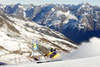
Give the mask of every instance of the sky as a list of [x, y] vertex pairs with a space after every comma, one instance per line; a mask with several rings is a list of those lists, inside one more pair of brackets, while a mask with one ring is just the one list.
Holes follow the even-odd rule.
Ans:
[[55, 4], [75, 4], [75, 5], [79, 4], [83, 2], [87, 2], [92, 5], [94, 6], [97, 5], [95, 6], [100, 6], [100, 0], [0, 0], [0, 3], [3, 4], [15, 4], [19, 3], [24, 4], [30, 4], [30, 3], [35, 5], [48, 4], [52, 4], [50, 3]]

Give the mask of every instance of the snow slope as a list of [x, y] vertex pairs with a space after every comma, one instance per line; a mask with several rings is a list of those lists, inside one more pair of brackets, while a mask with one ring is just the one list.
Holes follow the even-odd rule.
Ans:
[[[45, 54], [49, 51], [51, 47], [59, 49], [60, 52], [66, 52], [67, 54], [67, 50], [69, 52], [73, 51], [73, 49], [77, 48], [77, 45], [70, 42], [66, 40], [64, 40], [66, 37], [60, 33], [52, 30], [46, 27], [41, 26], [37, 24], [34, 22], [30, 21], [25, 18], [21, 19], [19, 16], [20, 19], [14, 17], [8, 16], [3, 13], [0, 12], [0, 62], [3, 62], [9, 64], [16, 64], [17, 61], [19, 64], [19, 59], [21, 63], [22, 62], [29, 62], [33, 60], [33, 55], [32, 40], [33, 38], [36, 41], [37, 40], [41, 56], [40, 60], [44, 59], [43, 56]], [[36, 57], [38, 54], [36, 50], [35, 55]], [[51, 35], [46, 35], [45, 33], [50, 34], [48, 33], [53, 34]], [[58, 38], [51, 36], [54, 35], [57, 36], [58, 36]], [[43, 31], [44, 33], [42, 33]]]
[[97, 59], [100, 59], [100, 56], [98, 56], [96, 57], [87, 58], [81, 59], [72, 60], [60, 61], [56, 62], [44, 63], [39, 64], [31, 63], [25, 63], [17, 65], [13, 65], [3, 66], [0, 67], [100, 67], [100, 60]]
[[[94, 37], [90, 39], [90, 42], [86, 42], [82, 43], [82, 46], [78, 47], [80, 48], [69, 55], [71, 56], [66, 56], [66, 58], [71, 58], [68, 60], [59, 61], [55, 62], [51, 62], [38, 64], [31, 62], [25, 63], [21, 63], [17, 65], [12, 65], [0, 66], [3, 67], [100, 67], [100, 59], [99, 61], [100, 57], [100, 52], [99, 54], [100, 50], [99, 47], [100, 41], [99, 43], [100, 39], [98, 38]], [[90, 52], [91, 51], [93, 52]]]

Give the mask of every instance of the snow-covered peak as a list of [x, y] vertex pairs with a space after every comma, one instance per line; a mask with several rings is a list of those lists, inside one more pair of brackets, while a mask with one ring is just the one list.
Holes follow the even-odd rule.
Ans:
[[84, 2], [80, 4], [82, 8], [83, 7], [89, 7], [91, 5], [89, 4], [90, 3]]
[[23, 5], [21, 3], [17, 3], [16, 5]]
[[81, 3], [85, 5], [86, 4], [88, 4], [88, 3], [84, 1], [85, 2]]

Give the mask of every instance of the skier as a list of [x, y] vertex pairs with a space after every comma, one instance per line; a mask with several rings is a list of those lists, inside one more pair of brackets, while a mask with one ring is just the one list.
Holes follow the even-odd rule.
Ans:
[[44, 56], [50, 56], [50, 58], [55, 59], [59, 58], [60, 56], [60, 55], [56, 50], [56, 49], [51, 48], [49, 53]]

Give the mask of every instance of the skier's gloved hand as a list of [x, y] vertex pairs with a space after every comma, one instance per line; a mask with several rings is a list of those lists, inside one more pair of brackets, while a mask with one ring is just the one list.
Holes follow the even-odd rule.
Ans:
[[44, 55], [47, 56], [47, 54]]

